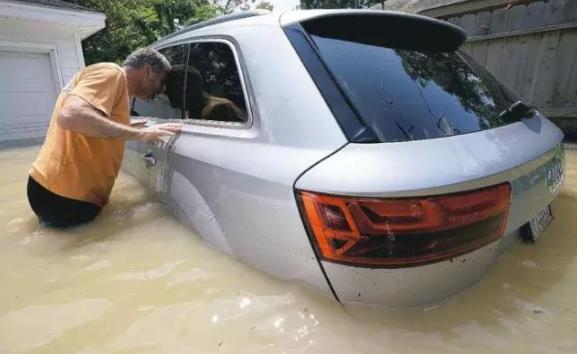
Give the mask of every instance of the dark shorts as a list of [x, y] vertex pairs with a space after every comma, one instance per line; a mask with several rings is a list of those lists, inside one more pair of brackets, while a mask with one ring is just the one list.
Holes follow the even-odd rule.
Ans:
[[92, 203], [66, 198], [53, 193], [38, 183], [30, 176], [28, 180], [27, 191], [28, 199], [31, 207], [42, 223], [55, 227], [67, 227], [76, 226], [91, 221], [97, 216], [102, 208]]

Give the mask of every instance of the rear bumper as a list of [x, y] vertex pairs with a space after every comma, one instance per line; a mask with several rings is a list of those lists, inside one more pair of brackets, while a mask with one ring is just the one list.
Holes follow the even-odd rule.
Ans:
[[500, 255], [519, 240], [519, 232], [512, 232], [501, 239], [465, 255], [446, 261], [417, 267], [398, 269], [378, 269], [360, 268], [327, 262], [322, 262], [326, 273], [340, 302], [345, 303], [357, 303], [370, 304], [391, 307], [412, 307], [435, 304], [454, 295], [475, 284], [484, 276]]

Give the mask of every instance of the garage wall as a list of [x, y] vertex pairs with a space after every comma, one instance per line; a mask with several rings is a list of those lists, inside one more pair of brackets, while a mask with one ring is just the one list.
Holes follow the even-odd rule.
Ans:
[[63, 25], [42, 23], [9, 19], [0, 19], [0, 42], [8, 41], [35, 44], [35, 43], [55, 46], [59, 55], [62, 67], [62, 76], [60, 79], [66, 82], [83, 66], [83, 59], [78, 56], [82, 53], [80, 41], [73, 31], [72, 27]]
[[52, 110], [56, 98], [57, 86], [52, 74], [51, 60], [48, 53], [31, 53], [0, 51], [0, 141], [21, 141], [36, 138], [44, 134], [47, 124], [47, 118]]
[[[73, 27], [61, 24], [33, 22], [15, 19], [1, 18], [0, 23], [0, 52], [20, 53], [42, 53], [49, 54], [50, 68], [54, 71], [45, 75], [54, 77], [55, 81], [53, 96], [55, 100], [60, 90], [84, 64], [79, 36], [74, 33]], [[49, 123], [53, 103], [44, 103], [42, 108], [36, 107], [34, 114], [27, 115], [23, 109], [21, 118], [7, 117], [0, 119], [0, 147], [23, 145], [42, 141]], [[8, 114], [8, 107], [4, 107], [4, 115]]]

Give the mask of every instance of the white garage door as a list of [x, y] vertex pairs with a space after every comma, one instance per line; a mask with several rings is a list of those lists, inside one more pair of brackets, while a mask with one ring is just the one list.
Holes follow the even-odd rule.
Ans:
[[15, 143], [41, 138], [45, 135], [57, 94], [57, 86], [56, 86], [49, 54], [26, 53], [20, 52], [0, 51], [0, 145]]

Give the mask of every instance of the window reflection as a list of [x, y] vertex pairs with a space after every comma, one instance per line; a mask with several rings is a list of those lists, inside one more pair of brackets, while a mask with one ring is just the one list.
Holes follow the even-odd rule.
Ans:
[[204, 81], [202, 75], [196, 68], [189, 66], [187, 69], [186, 92], [186, 99], [185, 118], [210, 120], [232, 122], [241, 122], [245, 121], [245, 115], [232, 101], [224, 97], [219, 97], [211, 94], [204, 89]]
[[504, 118], [498, 115], [518, 99], [503, 87], [480, 66], [463, 54], [455, 52], [427, 52], [397, 49], [334, 38], [321, 37], [312, 35], [313, 39], [319, 48], [321, 55], [340, 85], [364, 120], [373, 130], [382, 141], [400, 141], [426, 139], [460, 134], [484, 130], [504, 125], [520, 119]]
[[[498, 84], [487, 74], [483, 79], [456, 53], [426, 53], [397, 50], [396, 52], [402, 60], [403, 68], [414, 81], [424, 88], [433, 83], [440, 87], [447, 93], [457, 98], [464, 109], [468, 112], [472, 112], [478, 115], [480, 127], [486, 129], [504, 124], [498, 114], [514, 102], [501, 91]], [[445, 118], [441, 115], [439, 121]]]
[[165, 119], [182, 119], [182, 108], [184, 75], [183, 68], [185, 64], [186, 56], [188, 45], [180, 45], [159, 50], [171, 63], [172, 69], [164, 81], [164, 91], [156, 95], [153, 100], [147, 101], [136, 99], [133, 108], [134, 115]]
[[231, 49], [227, 44], [218, 42], [205, 42], [192, 44], [188, 62], [186, 85], [185, 112], [185, 118], [232, 122], [245, 122], [247, 118], [245, 99], [235, 59]]

